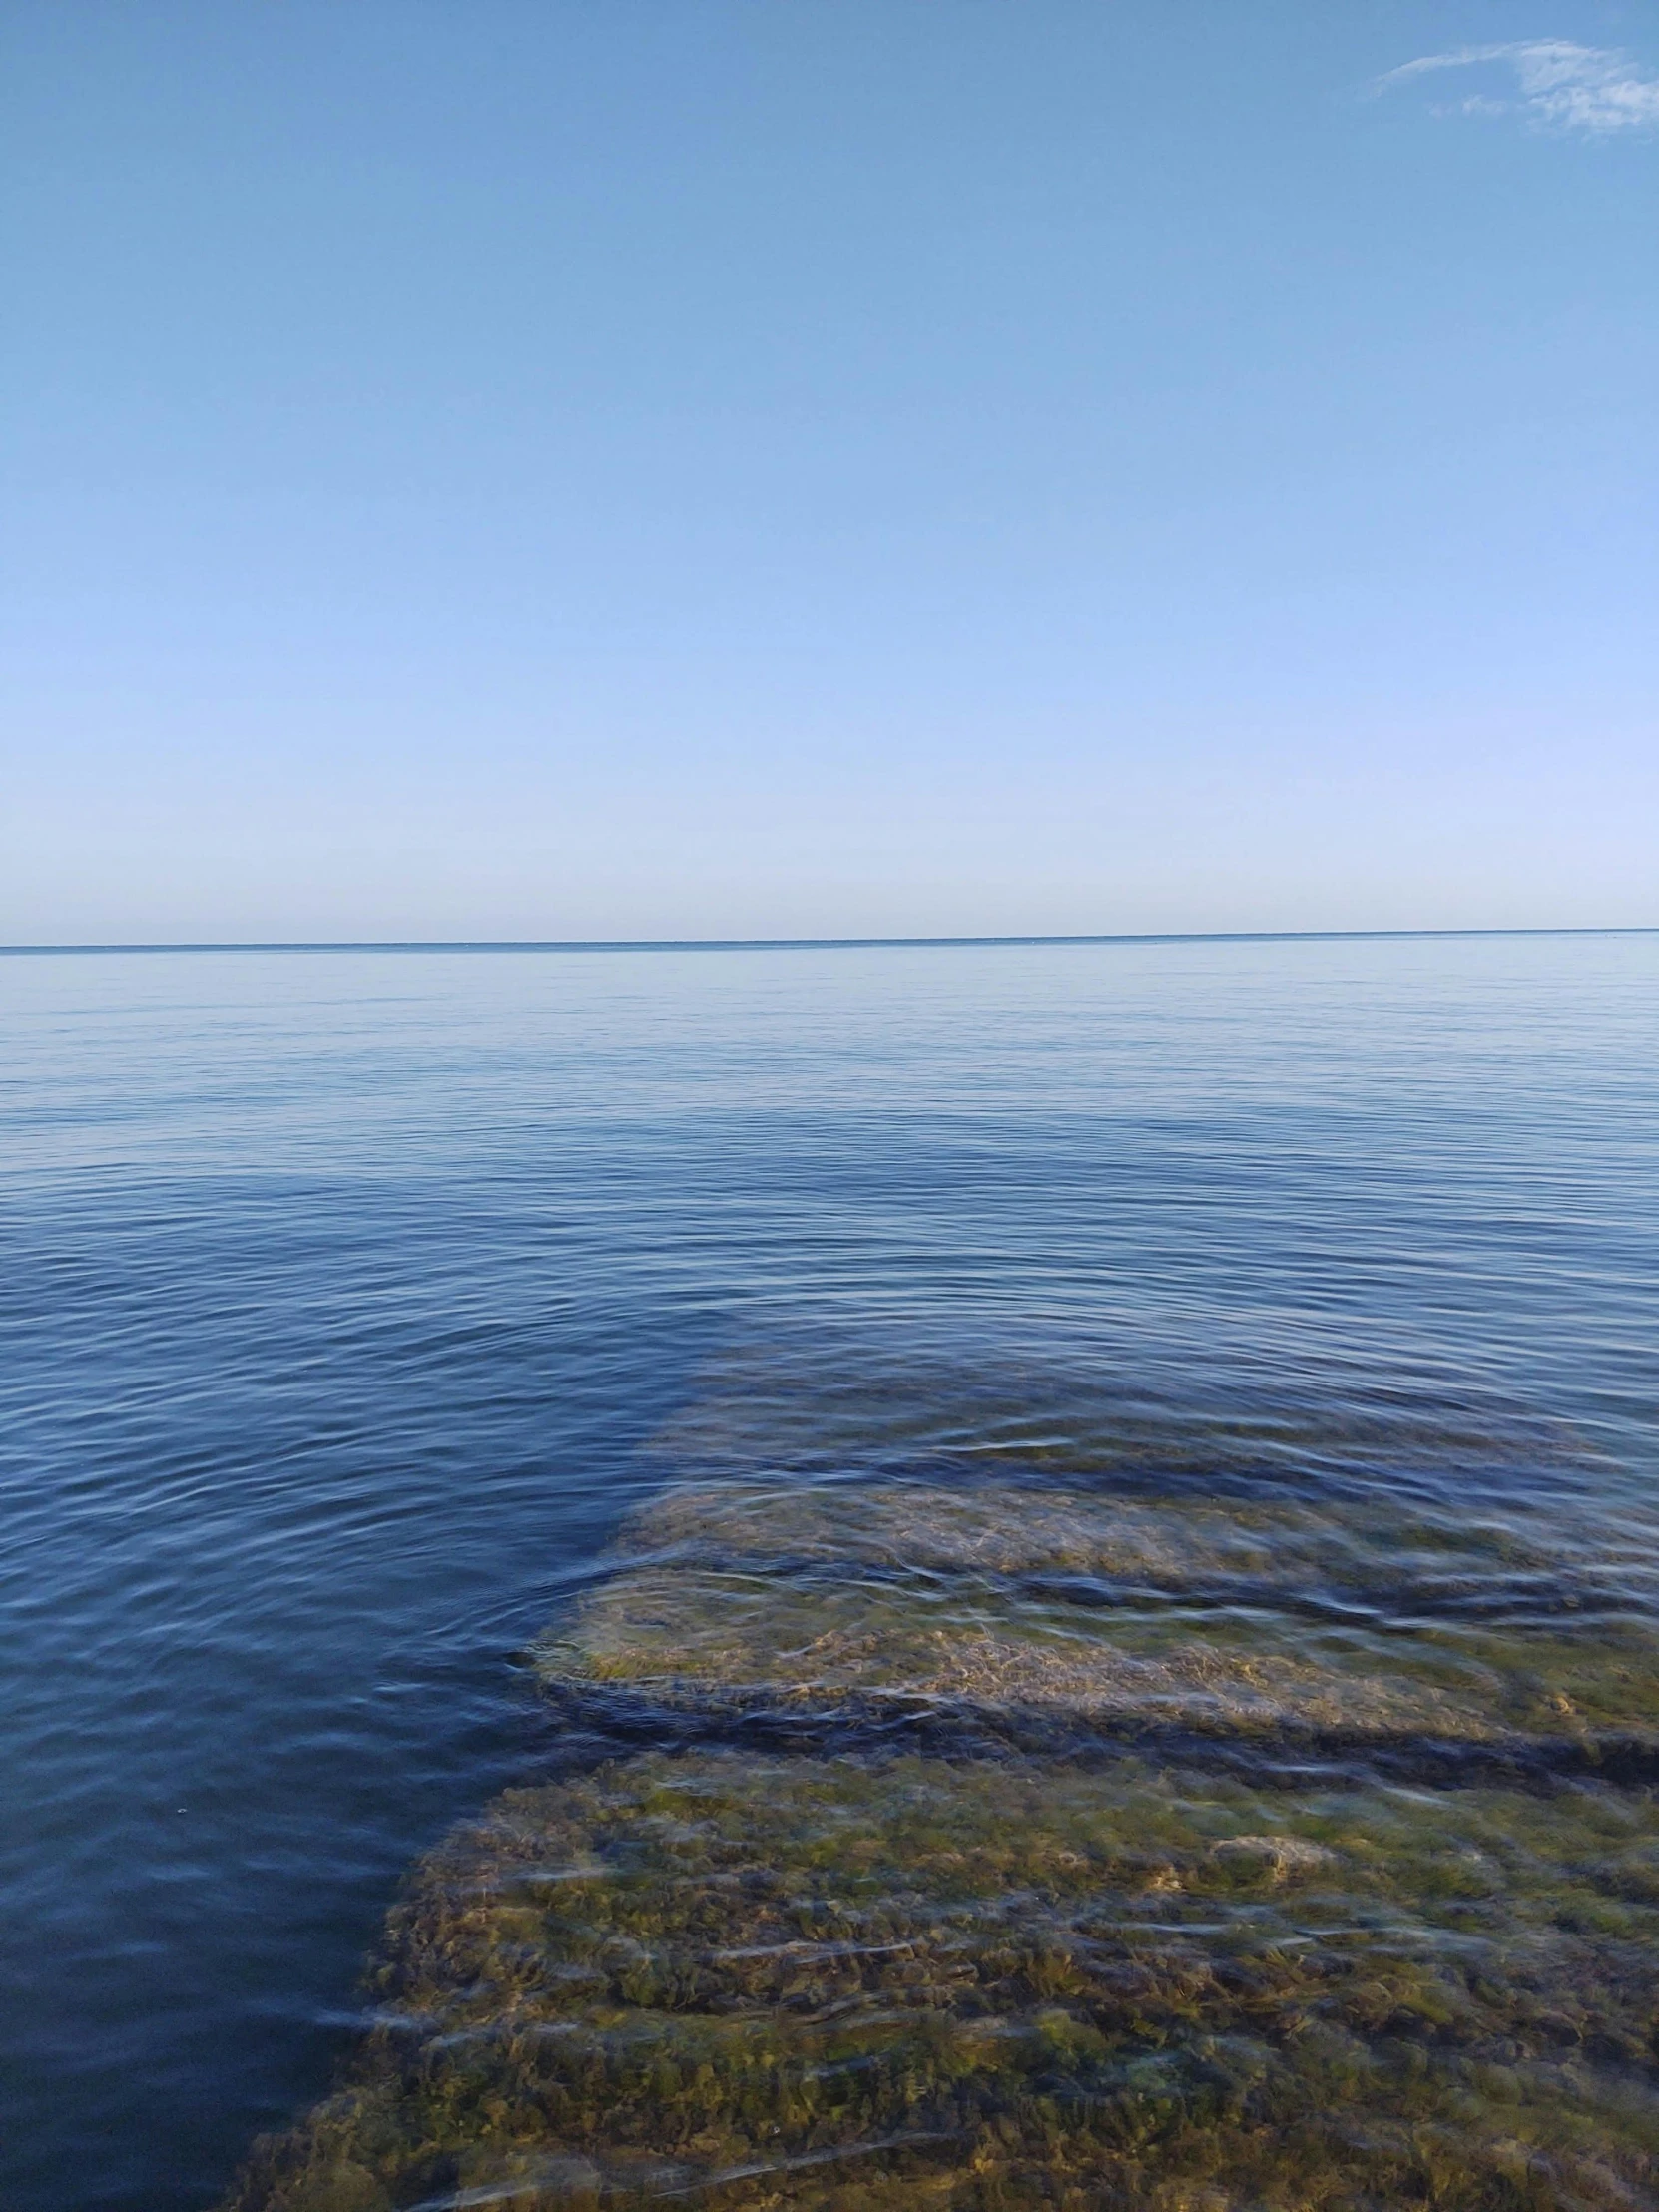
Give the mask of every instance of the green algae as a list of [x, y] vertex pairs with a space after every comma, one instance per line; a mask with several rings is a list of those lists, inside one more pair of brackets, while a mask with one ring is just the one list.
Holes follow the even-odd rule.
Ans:
[[[1050, 1482], [985, 1491], [914, 1482], [697, 1486], [670, 1493], [624, 1529], [610, 1575], [572, 1606], [531, 1654], [539, 1680], [567, 1711], [695, 1718], [704, 1736], [507, 1797], [423, 1862], [393, 1917], [371, 1987], [372, 2023], [335, 2095], [250, 2162], [233, 2212], [400, 2212], [501, 2202], [533, 2212], [669, 2199], [873, 2212], [921, 2200], [962, 2212], [1123, 2206], [1126, 2212], [1375, 2212], [1405, 2205], [1520, 2212], [1659, 2206], [1659, 1797], [1594, 1779], [1501, 1787], [1453, 1763], [1448, 1788], [1390, 1781], [1382, 1748], [1404, 1739], [1581, 1750], [1646, 1743], [1659, 1702], [1659, 1645], [1615, 1554], [1400, 1500], [1338, 1511], [1307, 1498], [1124, 1497]], [[835, 1747], [883, 1712], [1046, 1716], [1070, 1757], [1028, 1757], [1011, 1725], [996, 1757]], [[770, 1711], [799, 1724], [789, 1756], [719, 1746], [719, 1734]], [[1313, 1760], [1307, 1745], [1323, 1730], [1356, 1756]], [[1229, 1770], [1192, 1754], [1200, 1739], [1239, 1755]], [[1136, 1751], [1167, 1724], [1189, 1748]]]
[[565, 1633], [536, 1647], [534, 1664], [549, 1687], [574, 1689], [584, 1683], [650, 1689], [661, 1702], [722, 1712], [835, 1708], [847, 1697], [1001, 1710], [1048, 1709], [1074, 1718], [1258, 1729], [1293, 1723], [1469, 1733], [1465, 1713], [1433, 1683], [1380, 1679], [1358, 1651], [1353, 1677], [1284, 1650], [1246, 1620], [1224, 1620], [1198, 1635], [1166, 1620], [1007, 1600], [990, 1590], [949, 1593], [891, 1583], [805, 1584], [711, 1572], [646, 1571], [615, 1580], [589, 1598]]
[[[1030, 1718], [1118, 1735], [1169, 1726], [1222, 1734], [1274, 1732], [1497, 1744], [1541, 1740], [1594, 1754], [1604, 1740], [1647, 1743], [1659, 1704], [1659, 1635], [1652, 1620], [1581, 1576], [1565, 1590], [1559, 1568], [1542, 1588], [1543, 1551], [1502, 1527], [1446, 1529], [1375, 1510], [1352, 1526], [1308, 1508], [1131, 1506], [1058, 1492], [959, 1493], [916, 1483], [818, 1490], [701, 1489], [669, 1495], [623, 1533], [624, 1565], [532, 1652], [547, 1688], [572, 1700], [596, 1691], [649, 1697], [651, 1710], [808, 1716], [846, 1706], [970, 1710], [1014, 1729]], [[1114, 1577], [1120, 1586], [1069, 1597], [1054, 1576]], [[1502, 1572], [1530, 1577], [1507, 1585], [1507, 1619], [1482, 1619]], [[1369, 1565], [1375, 1604], [1360, 1609]]]
[[773, 1759], [705, 1753], [622, 1762], [582, 1781], [512, 1794], [428, 1860], [396, 1915], [374, 1993], [382, 2011], [347, 2084], [293, 2137], [261, 2152], [236, 2203], [289, 2212], [491, 2198], [546, 2205], [692, 2194], [730, 2204], [896, 2205], [918, 2189], [941, 2205], [1609, 2206], [1649, 2201], [1659, 2150], [1659, 1807], [1610, 1792], [1259, 1792], [1123, 1763], [1107, 1773], [1025, 1763]]
[[1511, 1518], [1410, 1499], [1245, 1498], [1222, 1503], [1182, 1494], [1132, 1497], [1029, 1481], [1018, 1486], [917, 1479], [782, 1485], [776, 1480], [677, 1485], [632, 1518], [617, 1541], [622, 1554], [706, 1565], [764, 1562], [770, 1568], [821, 1562], [1003, 1575], [1082, 1574], [1180, 1590], [1223, 1577], [1285, 1592], [1311, 1583], [1366, 1596], [1444, 1603], [1490, 1591], [1526, 1595], [1563, 1580], [1651, 1570], [1654, 1545], [1634, 1530], [1624, 1542], [1558, 1525], [1530, 1537]]
[[1659, 1706], [1659, 1640], [1647, 1624], [1590, 1623], [1574, 1634], [1535, 1629], [1421, 1628], [1407, 1643], [1383, 1630], [1322, 1628], [1227, 1608], [1200, 1615], [1032, 1601], [985, 1586], [941, 1592], [933, 1582], [824, 1582], [713, 1571], [642, 1568], [589, 1595], [573, 1621], [534, 1648], [533, 1663], [549, 1687], [575, 1690], [584, 1685], [649, 1689], [660, 1702], [730, 1713], [837, 1707], [851, 1693], [871, 1700], [940, 1702], [993, 1710], [1047, 1709], [1086, 1722], [1132, 1728], [1164, 1723], [1226, 1731], [1290, 1727], [1492, 1742], [1514, 1734], [1592, 1741], [1598, 1731], [1645, 1734]]

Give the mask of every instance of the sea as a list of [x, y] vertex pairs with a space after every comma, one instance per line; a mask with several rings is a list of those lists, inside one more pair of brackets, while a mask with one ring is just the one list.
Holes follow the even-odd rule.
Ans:
[[1180, 1465], [1183, 1494], [1314, 1500], [1327, 1530], [1397, 1500], [1479, 1526], [1458, 1601], [1518, 1603], [1492, 1531], [1528, 1560], [1595, 1557], [1599, 1602], [1638, 1622], [1654, 1615], [1659, 1489], [1659, 933], [1578, 933], [833, 945], [28, 952], [0, 957], [0, 1634], [4, 1637], [0, 2199], [10, 2212], [184, 2212], [220, 2201], [253, 2143], [321, 2098], [363, 2024], [363, 1967], [412, 1865], [507, 1788], [560, 1770], [572, 1726], [525, 1654], [596, 1582], [621, 1528], [685, 1481], [1015, 1483], [1086, 1462], [1144, 1497], [1151, 1467]]

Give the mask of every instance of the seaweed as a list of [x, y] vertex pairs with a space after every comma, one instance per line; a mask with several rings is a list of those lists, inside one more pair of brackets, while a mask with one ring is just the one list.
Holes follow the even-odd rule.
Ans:
[[[1085, 1740], [1177, 1730], [1345, 1746], [1419, 1741], [1503, 1746], [1522, 1757], [1542, 1743], [1568, 1768], [1639, 1746], [1659, 1757], [1659, 1629], [1622, 1561], [1591, 1553], [1573, 1573], [1505, 1525], [1449, 1524], [1373, 1505], [1363, 1517], [1295, 1507], [1150, 1506], [1056, 1492], [966, 1492], [918, 1482], [809, 1489], [706, 1488], [670, 1493], [623, 1532], [620, 1567], [532, 1650], [532, 1664], [551, 1694], [609, 1725], [658, 1725], [676, 1711], [715, 1719], [968, 1716], [1025, 1748]], [[1366, 1571], [1387, 1574], [1392, 1606], [1358, 1604]], [[1461, 1613], [1420, 1603], [1423, 1584], [1464, 1593]], [[1221, 1562], [1251, 1570], [1253, 1586], [1216, 1589], [1212, 1578]], [[1398, 1602], [1406, 1574], [1419, 1595], [1414, 1616]], [[1492, 1618], [1494, 1580], [1507, 1590], [1507, 1617]]]
[[[625, 1529], [609, 1571], [534, 1647], [536, 1676], [566, 1711], [639, 1722], [655, 1747], [505, 1797], [422, 1862], [390, 1920], [363, 2037], [336, 2091], [290, 2132], [259, 2145], [231, 2200], [233, 2212], [422, 2212], [460, 2206], [601, 2207], [664, 2199], [876, 2212], [919, 2200], [958, 2212], [1123, 2206], [1125, 2212], [1371, 2212], [1403, 2205], [1538, 2212], [1659, 2204], [1659, 1745], [1650, 1736], [1659, 1646], [1626, 1559], [1551, 1551], [1506, 1526], [1385, 1499], [1348, 1516], [1302, 1498], [1205, 1500], [893, 1481], [673, 1491]], [[1290, 1602], [1318, 1590], [1486, 1589], [1508, 1578], [1508, 1611], [1318, 1617]], [[1439, 1747], [1438, 1787], [1402, 1783], [1388, 1762], [1403, 1742]], [[1353, 1755], [1328, 1769], [1297, 1755], [1322, 1734]], [[911, 1722], [963, 1723], [952, 1747]]]
[[695, 2193], [723, 2204], [895, 2205], [917, 2187], [941, 2205], [1612, 2205], [1647, 2202], [1659, 2148], [1659, 1808], [1592, 1788], [1544, 1802], [1497, 1793], [1262, 1796], [1126, 1764], [1108, 1775], [1033, 1763], [748, 1757], [730, 1752], [622, 1761], [582, 1780], [516, 1792], [428, 1859], [398, 1910], [373, 1993], [380, 2011], [347, 2082], [295, 2135], [262, 2149], [234, 2202], [246, 2212], [363, 2212], [427, 2202], [607, 2203]]
[[1646, 1531], [1555, 1525], [1526, 1529], [1511, 1512], [1477, 1513], [1405, 1497], [1256, 1497], [1224, 1503], [1207, 1496], [1082, 1492], [1045, 1483], [887, 1478], [811, 1484], [736, 1482], [677, 1486], [633, 1517], [618, 1539], [624, 1557], [719, 1567], [739, 1563], [785, 1572], [812, 1564], [983, 1574], [1021, 1585], [1065, 1584], [1074, 1591], [1218, 1595], [1222, 1601], [1294, 1604], [1318, 1596], [1322, 1614], [1345, 1609], [1395, 1620], [1502, 1609], [1524, 1619], [1595, 1607], [1623, 1609], [1654, 1593], [1654, 1546]]

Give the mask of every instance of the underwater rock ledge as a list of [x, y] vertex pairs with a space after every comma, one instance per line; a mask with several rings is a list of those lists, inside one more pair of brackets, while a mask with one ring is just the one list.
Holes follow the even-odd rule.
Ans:
[[[1062, 1751], [1130, 1743], [1307, 1761], [1377, 1756], [1397, 1772], [1453, 1772], [1462, 1746], [1485, 1772], [1659, 1779], [1659, 1641], [1644, 1561], [1551, 1558], [1506, 1528], [1386, 1510], [1123, 1500], [1046, 1489], [957, 1492], [911, 1481], [799, 1490], [736, 1486], [669, 1493], [623, 1531], [616, 1568], [529, 1654], [543, 1688], [574, 1720], [627, 1737], [685, 1741], [732, 1734], [839, 1748], [906, 1735], [919, 1749]], [[1221, 1568], [1251, 1581], [1214, 1588]]]
[[[1651, 1630], [1641, 1617], [1327, 1631], [1290, 1609], [1070, 1604], [1008, 1585], [1007, 1563], [1054, 1557], [1062, 1523], [1073, 1560], [1102, 1564], [1129, 1524], [1098, 1496], [979, 1499], [891, 1484], [823, 1494], [673, 1494], [626, 1531], [615, 1570], [536, 1649], [539, 1674], [568, 1711], [683, 1739], [502, 1800], [423, 1861], [390, 1920], [367, 2031], [337, 2090], [291, 2132], [259, 2145], [230, 2202], [235, 2212], [415, 2212], [497, 2203], [535, 2212], [669, 2200], [874, 2212], [922, 2201], [958, 2212], [1124, 2207], [1126, 2212], [1372, 2212], [1408, 2204], [1523, 2212], [1659, 2206], [1659, 1819], [1637, 1716], [1654, 1680]], [[1144, 1553], [1155, 1533], [1166, 1581], [1264, 1540], [1284, 1581], [1313, 1583], [1353, 1532], [1172, 1507], [1134, 1525]], [[1340, 1776], [1269, 1767], [1299, 1733], [1346, 1761]], [[1434, 1752], [1448, 1787], [1405, 1786], [1387, 1763]], [[1618, 1759], [1617, 1780], [1562, 1780], [1560, 1761]], [[1507, 1564], [1453, 1531], [1465, 1572]], [[1397, 1570], [1401, 1548], [1381, 1524], [1363, 1539]], [[1416, 1564], [1437, 1573], [1434, 1532], [1415, 1529]], [[1108, 1760], [1047, 1757], [1090, 1741], [1115, 1747]]]
[[1156, 1768], [1096, 1774], [1032, 1764], [754, 1758], [709, 1753], [626, 1760], [583, 1780], [513, 1793], [425, 1861], [392, 1923], [373, 2026], [344, 2086], [293, 2135], [262, 2149], [233, 2202], [247, 2212], [375, 2212], [415, 2203], [615, 2204], [695, 2192], [732, 2205], [897, 2205], [915, 2190], [953, 2208], [1013, 2205], [1625, 2205], [1650, 2202], [1659, 2144], [1659, 1812], [1598, 1791], [1547, 1801], [1474, 1791], [1261, 1798], [1243, 1785], [1188, 1791]]

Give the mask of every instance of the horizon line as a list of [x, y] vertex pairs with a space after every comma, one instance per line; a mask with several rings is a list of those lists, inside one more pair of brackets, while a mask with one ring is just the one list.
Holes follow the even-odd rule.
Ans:
[[989, 934], [911, 936], [739, 938], [346, 940], [202, 940], [76, 943], [0, 943], [3, 957], [265, 953], [307, 954], [348, 953], [576, 953], [970, 948], [1248, 942], [1356, 941], [1659, 934], [1659, 924], [1551, 925], [1338, 929]]

